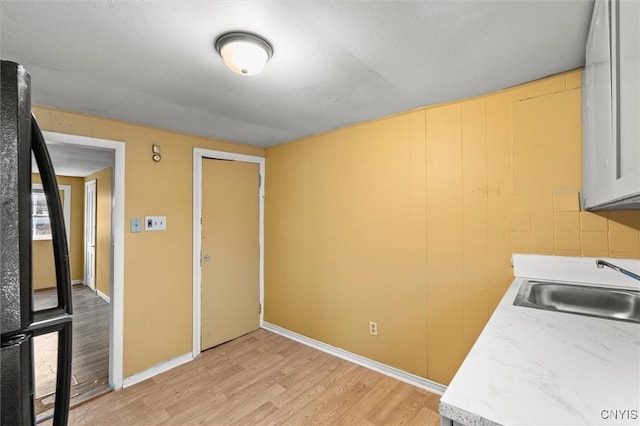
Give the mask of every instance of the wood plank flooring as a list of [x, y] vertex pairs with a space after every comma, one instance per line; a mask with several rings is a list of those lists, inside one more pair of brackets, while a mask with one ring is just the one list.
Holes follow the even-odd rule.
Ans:
[[69, 425], [203, 425], [283, 424], [292, 425], [323, 424], [384, 425], [397, 424], [420, 425], [439, 425], [440, 419], [437, 410], [439, 396], [388, 377], [264, 330], [259, 330], [204, 352], [193, 361], [123, 390], [107, 394], [76, 407], [70, 413]]
[[[84, 285], [74, 285], [72, 289], [73, 311], [73, 348], [72, 371], [71, 405], [73, 406], [110, 390], [108, 386], [109, 305]], [[35, 386], [35, 406], [37, 419], [45, 418], [51, 414], [55, 398], [55, 382], [57, 366], [57, 333], [35, 337], [34, 342]], [[34, 292], [34, 309], [38, 310], [56, 305], [56, 293], [55, 288]]]

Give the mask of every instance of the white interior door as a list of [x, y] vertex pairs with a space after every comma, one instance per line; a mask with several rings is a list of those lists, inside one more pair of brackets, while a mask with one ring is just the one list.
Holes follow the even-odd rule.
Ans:
[[85, 182], [85, 263], [84, 261], [85, 271], [84, 276], [86, 285], [93, 290], [95, 290], [95, 282], [96, 234], [96, 180]]

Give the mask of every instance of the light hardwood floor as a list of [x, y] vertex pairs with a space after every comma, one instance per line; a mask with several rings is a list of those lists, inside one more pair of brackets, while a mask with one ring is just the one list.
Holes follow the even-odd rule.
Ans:
[[423, 425], [439, 425], [438, 405], [439, 396], [388, 377], [264, 330], [259, 330], [204, 352], [193, 361], [128, 388], [99, 397], [74, 408], [70, 413], [69, 425], [174, 425], [281, 424], [296, 425], [319, 424], [389, 425], [394, 424]]
[[[84, 285], [73, 285], [72, 290], [73, 312], [73, 334], [71, 406], [73, 406], [110, 390], [108, 386], [109, 305]], [[55, 397], [55, 384], [57, 364], [57, 333], [38, 336], [34, 339], [35, 387], [35, 408], [38, 419], [46, 418], [51, 415]], [[38, 310], [56, 305], [57, 294], [55, 288], [34, 292], [34, 309]]]

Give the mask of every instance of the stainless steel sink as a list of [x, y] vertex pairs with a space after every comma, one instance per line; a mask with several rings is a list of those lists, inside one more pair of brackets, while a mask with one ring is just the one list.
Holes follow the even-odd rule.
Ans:
[[524, 281], [514, 301], [514, 305], [548, 310], [629, 322], [640, 323], [640, 291], [601, 287], [538, 281]]

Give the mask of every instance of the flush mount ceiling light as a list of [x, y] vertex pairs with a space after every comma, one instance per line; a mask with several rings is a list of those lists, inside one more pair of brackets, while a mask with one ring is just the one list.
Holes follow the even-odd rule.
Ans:
[[235, 31], [237, 32], [228, 32], [221, 35], [215, 40], [215, 47], [217, 51], [223, 59], [226, 66], [235, 73], [242, 75], [253, 75], [262, 71], [266, 64], [273, 54], [273, 49], [271, 45], [267, 40], [260, 36], [252, 33]]

